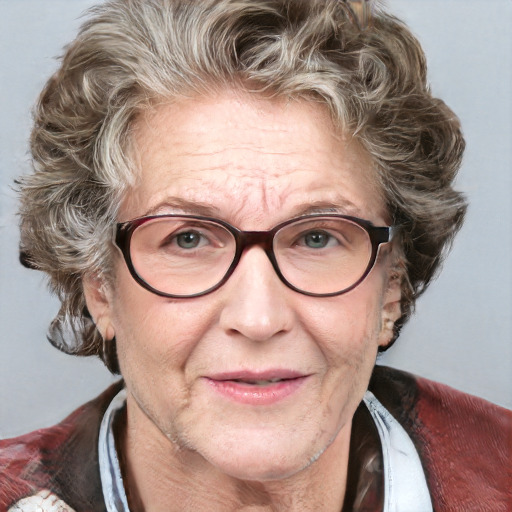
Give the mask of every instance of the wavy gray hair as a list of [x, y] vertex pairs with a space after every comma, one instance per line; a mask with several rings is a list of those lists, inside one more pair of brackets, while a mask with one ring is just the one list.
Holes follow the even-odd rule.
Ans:
[[112, 371], [118, 371], [113, 344], [104, 343], [88, 316], [81, 281], [86, 272], [99, 272], [108, 278], [111, 273], [113, 227], [121, 199], [135, 182], [137, 170], [130, 158], [131, 128], [138, 115], [156, 103], [186, 96], [211, 94], [214, 89], [236, 86], [254, 93], [313, 101], [327, 106], [336, 127], [357, 139], [371, 157], [393, 222], [401, 228], [402, 316], [395, 328], [395, 337], [409, 316], [416, 300], [433, 278], [452, 239], [462, 222], [466, 207], [463, 197], [451, 187], [461, 161], [464, 145], [457, 116], [440, 100], [432, 97], [426, 79], [426, 62], [419, 43], [402, 22], [369, 2], [342, 0], [110, 0], [91, 10], [76, 39], [66, 49], [60, 69], [48, 80], [35, 109], [31, 144], [34, 172], [20, 180], [21, 206], [21, 250], [26, 263], [49, 274], [51, 287], [61, 300], [62, 308], [51, 326], [49, 338], [60, 349], [80, 355], [98, 354]]

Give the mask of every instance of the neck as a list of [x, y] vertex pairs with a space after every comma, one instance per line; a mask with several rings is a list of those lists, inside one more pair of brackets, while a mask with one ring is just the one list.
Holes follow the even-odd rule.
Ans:
[[124, 483], [131, 512], [196, 512], [200, 511], [217, 512], [304, 512], [321, 510], [325, 512], [339, 512], [342, 508], [345, 496], [350, 438], [350, 424], [342, 429], [334, 441], [316, 461], [304, 469], [287, 478], [261, 482], [241, 480], [225, 474], [214, 467], [199, 454], [186, 448], [179, 448], [156, 428], [148, 418], [130, 414], [130, 404], [128, 404], [126, 421], [117, 423], [116, 436]]

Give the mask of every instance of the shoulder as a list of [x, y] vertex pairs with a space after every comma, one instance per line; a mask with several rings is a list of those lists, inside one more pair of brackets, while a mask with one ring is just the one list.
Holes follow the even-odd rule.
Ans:
[[[94, 501], [98, 499], [98, 491], [101, 491], [97, 450], [99, 428], [104, 412], [123, 383], [118, 383], [108, 389], [96, 399], [82, 406], [57, 425], [45, 429], [41, 429], [19, 437], [0, 441], [0, 478], [2, 482], [0, 489], [0, 510], [7, 510], [22, 498], [26, 500], [17, 504], [13, 510], [44, 510], [72, 510], [71, 506], [83, 510], [99, 510], [104, 507], [93, 508]], [[68, 508], [63, 508], [65, 502], [69, 504]]]
[[386, 367], [376, 367], [370, 386], [372, 391], [408, 432], [417, 448], [423, 464], [436, 510], [457, 510], [506, 511], [512, 509], [512, 463], [512, 412], [487, 401], [461, 392], [442, 384]]

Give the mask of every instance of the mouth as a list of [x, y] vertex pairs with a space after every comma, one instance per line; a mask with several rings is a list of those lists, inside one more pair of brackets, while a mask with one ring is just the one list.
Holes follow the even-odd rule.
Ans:
[[276, 370], [253, 371], [239, 371], [220, 373], [209, 376], [210, 379], [221, 382], [224, 381], [230, 381], [243, 384], [256, 385], [267, 385], [279, 382], [293, 380], [302, 378], [308, 375], [296, 371], [283, 369], [274, 369]]
[[285, 378], [284, 379], [278, 378], [274, 378], [272, 379], [232, 379], [233, 383], [234, 382], [251, 386], [258, 386], [262, 387], [266, 386], [280, 382], [288, 381], [289, 380], [294, 380]]
[[298, 392], [309, 376], [305, 374], [291, 371], [279, 370], [278, 371], [260, 372], [240, 372], [220, 374], [211, 376], [206, 379], [212, 389], [217, 393], [228, 399], [241, 403], [251, 405], [270, 405], [280, 401], [293, 394]]

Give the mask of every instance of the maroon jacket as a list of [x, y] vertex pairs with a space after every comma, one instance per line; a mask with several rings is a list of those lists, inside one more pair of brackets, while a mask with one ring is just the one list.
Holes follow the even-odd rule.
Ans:
[[[512, 512], [512, 412], [445, 386], [392, 369], [377, 366], [370, 382], [370, 389], [409, 434], [417, 449], [423, 464], [435, 512]], [[79, 408], [60, 424], [13, 439], [0, 441], [0, 512], [6, 511], [21, 498], [32, 495], [43, 489], [49, 489], [77, 512], [105, 511], [101, 488], [97, 450], [99, 426], [105, 410], [123, 383], [119, 383], [111, 387], [96, 399]], [[365, 407], [361, 405], [355, 414], [353, 423], [346, 500], [342, 511], [377, 512], [382, 510], [383, 496], [382, 458], [378, 434]]]

